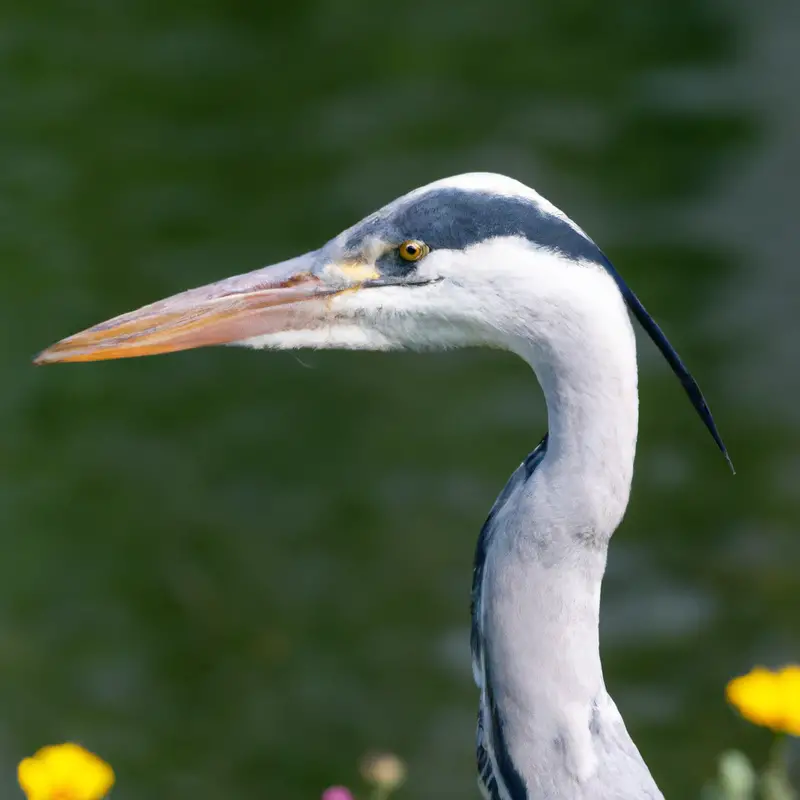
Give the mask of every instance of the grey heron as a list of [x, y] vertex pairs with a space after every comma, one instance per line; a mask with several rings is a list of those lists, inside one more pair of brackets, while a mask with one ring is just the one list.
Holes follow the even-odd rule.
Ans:
[[313, 251], [284, 262], [193, 289], [117, 317], [58, 342], [35, 358], [38, 363], [96, 360], [148, 355], [223, 343], [262, 348], [418, 349], [481, 346], [506, 349], [525, 359], [535, 372], [547, 402], [548, 434], [512, 475], [495, 503], [479, 537], [474, 564], [471, 604], [473, 672], [480, 693], [477, 735], [479, 786], [489, 800], [638, 800], [662, 797], [604, 684], [599, 648], [600, 592], [610, 538], [622, 519], [629, 500], [638, 428], [637, 358], [629, 311], [638, 319], [669, 363], [724, 456], [729, 457], [700, 389], [660, 329], [596, 244], [571, 219], [529, 187], [505, 176], [475, 172], [438, 181], [402, 196]]

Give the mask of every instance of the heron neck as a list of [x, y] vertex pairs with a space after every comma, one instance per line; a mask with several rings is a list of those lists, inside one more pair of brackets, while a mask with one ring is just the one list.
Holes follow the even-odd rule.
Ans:
[[610, 536], [621, 520], [629, 500], [638, 430], [638, 399], [636, 359], [632, 331], [629, 348], [604, 348], [596, 339], [586, 341], [577, 360], [561, 358], [533, 365], [545, 396], [548, 419], [548, 448], [544, 470], [560, 489], [560, 499], [574, 508], [579, 498], [584, 502], [574, 511], [588, 515], [583, 524], [593, 526], [598, 534]]
[[560, 504], [575, 527], [591, 527], [600, 536], [610, 536], [621, 520], [629, 499], [638, 429], [638, 388], [635, 337], [622, 299], [613, 286], [613, 291], [596, 303], [586, 298], [566, 306], [567, 319], [544, 333], [539, 326], [515, 349], [533, 368], [544, 393], [548, 417], [548, 445], [545, 460], [538, 472], [547, 478], [549, 485], [548, 505]]
[[514, 497], [510, 497], [494, 538], [487, 564], [483, 623], [495, 707], [511, 761], [533, 796], [548, 796], [560, 778], [576, 787], [575, 798], [620, 796], [613, 784], [602, 790], [604, 763], [612, 750], [623, 751], [639, 790], [625, 796], [659, 796], [604, 684], [599, 646], [600, 595], [609, 539], [625, 513], [630, 490], [638, 424], [637, 372], [634, 336], [622, 300], [599, 309], [587, 303], [549, 339], [536, 334], [517, 350], [534, 368], [547, 401], [549, 433], [545, 455]]

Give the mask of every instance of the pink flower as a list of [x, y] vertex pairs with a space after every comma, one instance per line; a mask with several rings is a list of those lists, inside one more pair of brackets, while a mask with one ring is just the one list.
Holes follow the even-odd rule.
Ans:
[[321, 800], [354, 800], [353, 796], [349, 790], [345, 787], [335, 786], [327, 789], [323, 792]]

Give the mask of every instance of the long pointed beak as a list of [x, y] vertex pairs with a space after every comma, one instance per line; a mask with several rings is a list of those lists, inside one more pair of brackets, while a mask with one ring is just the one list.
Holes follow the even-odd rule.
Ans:
[[213, 345], [228, 344], [264, 334], [300, 327], [315, 315], [319, 318], [324, 299], [346, 287], [332, 288], [318, 276], [320, 263], [319, 253], [315, 251], [288, 261], [181, 293], [102, 323], [60, 341], [40, 353], [34, 360], [38, 364], [116, 359], [165, 353]]

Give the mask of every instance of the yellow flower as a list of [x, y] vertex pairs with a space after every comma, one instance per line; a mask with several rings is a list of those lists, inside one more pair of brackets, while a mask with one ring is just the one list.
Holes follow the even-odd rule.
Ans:
[[115, 777], [112, 768], [100, 758], [76, 744], [67, 743], [42, 748], [31, 758], [24, 759], [18, 766], [18, 780], [28, 800], [99, 800], [107, 795], [114, 783]]
[[791, 665], [777, 671], [772, 671], [758, 666], [746, 675], [735, 678], [728, 683], [726, 690], [726, 698], [750, 722], [770, 728], [774, 731], [800, 736], [800, 665]]

